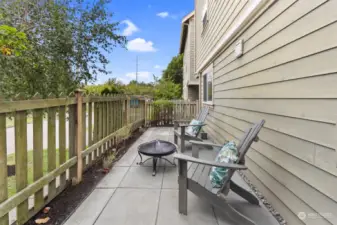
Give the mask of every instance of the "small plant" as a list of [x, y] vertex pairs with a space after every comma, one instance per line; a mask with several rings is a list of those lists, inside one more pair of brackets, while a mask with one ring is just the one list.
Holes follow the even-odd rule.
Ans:
[[174, 104], [172, 104], [174, 103], [168, 100], [157, 100], [153, 102], [153, 104], [155, 109], [168, 108], [172, 109]]

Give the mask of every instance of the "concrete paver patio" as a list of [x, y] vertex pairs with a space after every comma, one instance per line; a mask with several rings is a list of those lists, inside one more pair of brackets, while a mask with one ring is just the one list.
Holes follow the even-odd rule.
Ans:
[[[138, 166], [139, 158], [137, 151], [137, 146], [143, 142], [158, 139], [173, 141], [173, 128], [150, 128], [130, 147], [128, 151], [115, 165], [107, 176], [98, 184], [96, 188], [91, 194], [80, 206], [68, 220], [64, 225], [104, 225], [108, 224], [117, 225], [183, 225], [187, 224], [200, 225], [234, 225], [234, 223], [226, 217], [226, 214], [189, 192], [188, 197], [188, 215], [186, 216], [179, 214], [178, 209], [178, 197], [177, 168], [170, 165], [163, 160], [159, 164], [156, 177], [152, 177], [152, 162], [150, 159], [146, 165]], [[228, 201], [239, 211], [252, 219], [259, 225], [275, 225], [279, 224], [262, 203], [258, 206], [252, 205], [242, 199], [234, 193], [228, 194]], [[236, 174], [234, 178], [236, 182], [245, 188], [249, 189], [249, 186]], [[199, 158], [202, 158], [202, 151]], [[168, 158], [172, 160], [172, 156]]]

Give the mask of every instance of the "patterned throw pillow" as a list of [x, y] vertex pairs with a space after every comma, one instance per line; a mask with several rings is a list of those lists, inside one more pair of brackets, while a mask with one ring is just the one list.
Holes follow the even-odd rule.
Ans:
[[[191, 136], [196, 136], [201, 128], [201, 126], [188, 126], [185, 131], [185, 133], [186, 133]], [[193, 119], [190, 123], [190, 125], [201, 125], [202, 123], [203, 122]]]
[[[218, 154], [215, 160], [216, 162], [229, 163], [233, 163], [237, 162], [238, 158], [238, 153], [236, 145], [234, 141], [230, 141], [225, 144], [221, 149]], [[222, 185], [228, 174], [228, 169], [225, 168], [213, 167], [212, 166], [211, 171], [209, 176], [213, 187], [216, 188], [220, 188]]]

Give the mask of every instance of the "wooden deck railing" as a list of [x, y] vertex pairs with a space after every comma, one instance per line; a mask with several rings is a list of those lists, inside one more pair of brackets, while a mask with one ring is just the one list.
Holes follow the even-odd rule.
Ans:
[[[37, 94], [34, 99], [26, 100], [17, 99], [13, 101], [0, 100], [0, 225], [7, 225], [13, 222], [9, 220], [9, 212], [16, 208], [16, 223], [20, 225], [24, 223], [66, 188], [68, 184], [81, 182], [82, 172], [106, 152], [115, 146], [133, 131], [145, 123], [145, 99], [138, 97], [130, 97], [119, 95], [111, 96], [84, 96], [78, 91], [75, 96], [62, 97], [58, 98], [40, 99]], [[15, 163], [15, 178], [9, 178], [7, 171], [7, 142], [9, 138], [7, 134], [6, 120], [10, 115], [14, 120], [14, 133]], [[27, 132], [32, 133], [32, 149], [27, 148]], [[13, 196], [8, 195], [8, 182], [15, 186]], [[27, 118], [32, 118], [32, 124], [27, 131]], [[29, 199], [32, 195], [35, 203], [29, 204]], [[31, 153], [33, 162], [28, 162]], [[44, 139], [47, 140], [47, 146], [44, 146]], [[137, 104], [130, 103], [135, 100]]]

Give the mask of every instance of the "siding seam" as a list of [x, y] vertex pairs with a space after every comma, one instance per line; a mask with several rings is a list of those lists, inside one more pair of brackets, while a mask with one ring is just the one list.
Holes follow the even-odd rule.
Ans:
[[[271, 84], [282, 83], [290, 82], [295, 80], [299, 80], [310, 79], [314, 77], [328, 76], [332, 75], [336, 75], [337, 71], [336, 69], [336, 71], [326, 72], [317, 74], [313, 74], [308, 76], [305, 76], [293, 78], [285, 79], [277, 81], [272, 81], [258, 84], [242, 86], [240, 87], [230, 88], [224, 89], [220, 89], [216, 91], [214, 89], [214, 93], [219, 92], [225, 92], [233, 90], [237, 90], [242, 89], [254, 87], [263, 86]], [[224, 83], [217, 83], [219, 84], [214, 84], [214, 88], [215, 87], [220, 85]]]
[[[274, 197], [275, 198], [282, 204], [283, 204], [283, 206], [287, 208], [287, 210], [291, 213], [298, 219], [298, 216], [276, 195], [275, 194], [269, 187], [264, 184], [260, 178], [255, 175], [252, 171], [248, 170], [249, 175], [247, 177], [246, 173], [244, 173], [247, 178], [249, 178], [249, 176], [252, 176], [257, 180], [263, 185], [265, 189], [269, 190], [269, 191]], [[306, 225], [303, 220], [298, 220], [301, 224]], [[271, 178], [275, 180], [273, 177]], [[256, 164], [255, 162], [252, 163]], [[266, 199], [268, 200], [267, 197]]]
[[[215, 22], [214, 26], [209, 26], [212, 28], [216, 27], [218, 24], [220, 20], [221, 10], [223, 6], [226, 10], [226, 8], [228, 5], [227, 3], [232, 1], [222, 1], [225, 2], [225, 6], [223, 3], [219, 8], [218, 6], [218, 10], [214, 10], [212, 11], [217, 12], [215, 16], [210, 18], [213, 19], [215, 18], [216, 24]], [[201, 64], [199, 63], [203, 60], [201, 60], [201, 54], [198, 54], [197, 64]], [[203, 38], [199, 40], [201, 41], [199, 42], [201, 47], [203, 46]], [[199, 47], [198, 52], [201, 53], [202, 53], [201, 49]], [[202, 31], [200, 32], [201, 36], [205, 37], [206, 36], [202, 35], [203, 32]], [[213, 25], [212, 23], [211, 25]], [[209, 34], [208, 32], [207, 34]]]
[[[267, 23], [264, 25], [249, 37], [247, 38], [245, 42], [247, 43], [250, 39], [251, 39], [257, 34], [270, 24], [272, 22], [276, 19], [286, 11], [290, 8], [297, 2], [299, 1], [297, 0], [292, 3], [292, 4], [282, 11]], [[227, 56], [216, 64], [213, 66], [215, 67], [222, 62], [227, 58], [233, 53], [236, 51], [232, 50]]]
[[[255, 165], [266, 173], [271, 177], [278, 183], [291, 193], [297, 198], [299, 202], [302, 202], [309, 208], [313, 211], [319, 213], [317, 214], [322, 213], [312, 208], [312, 206], [307, 203], [306, 200], [306, 199], [301, 198], [289, 188], [273, 176], [266, 170], [262, 167], [259, 166], [257, 162], [255, 162], [252, 158], [247, 155], [246, 155]], [[254, 149], [252, 149], [263, 157], [270, 161], [277, 167], [279, 167], [284, 170], [291, 175], [295, 177], [299, 180], [307, 185], [309, 184], [307, 183], [291, 173], [290, 172], [279, 165]], [[319, 191], [315, 188], [311, 187], [315, 190], [325, 196], [329, 199], [331, 200], [331, 198], [327, 196], [320, 191]], [[331, 222], [326, 219], [327, 218], [322, 217], [325, 221], [332, 225], [333, 225]], [[276, 193], [271, 190], [274, 195], [276, 195]], [[291, 210], [288, 206], [289, 210], [293, 212], [293, 210]], [[261, 180], [259, 181], [264, 184]], [[281, 200], [280, 197], [279, 199]], [[295, 212], [294, 213], [296, 216]], [[309, 186], [311, 186], [310, 184]]]
[[[245, 54], [249, 53], [257, 47], [261, 45], [265, 42], [278, 34], [282, 31], [289, 27], [300, 20], [305, 17], [312, 12], [326, 3], [329, 0], [326, 0], [326, 1], [322, 3], [302, 16], [295, 20], [291, 23], [286, 26], [262, 41], [262, 42], [256, 45], [249, 50], [244, 53]], [[313, 33], [323, 28], [336, 22], [337, 20], [335, 20], [335, 21], [325, 25], [304, 35], [300, 36], [300, 37], [283, 45], [266, 54], [265, 55], [269, 55], [268, 54], [273, 52], [296, 41], [301, 39], [304, 37], [308, 36]], [[232, 61], [222, 67], [218, 70], [222, 69], [230, 64], [235, 61], [237, 60], [235, 59], [232, 60]], [[261, 58], [259, 57], [255, 59], [242, 65], [243, 66], [255, 60]], [[261, 55], [262, 58], [264, 55], [262, 57]]]
[[[323, 26], [308, 33], [304, 35], [298, 37], [298, 38], [291, 41], [274, 49], [271, 51], [254, 59], [239, 66], [222, 74], [222, 76], [225, 75], [236, 70], [254, 62], [261, 58], [262, 58], [283, 48], [290, 44], [291, 44], [305, 38], [306, 37], [327, 27], [337, 22], [337, 20], [334, 21], [329, 23]], [[214, 73], [216, 73], [223, 69], [224, 68], [230, 64], [227, 64], [219, 69]], [[221, 76], [218, 76], [213, 79], [215, 80], [221, 77]], [[231, 63], [235, 61], [234, 59]], [[261, 45], [263, 43], [262, 41]]]
[[[272, 113], [261, 111], [249, 109], [241, 108], [237, 107], [229, 106], [219, 104], [215, 104], [219, 107], [226, 108], [231, 108], [240, 110], [245, 111], [252, 112], [256, 112], [260, 113], [265, 114], [276, 116], [285, 117], [295, 119], [304, 120], [306, 121], [317, 122], [332, 125], [336, 125], [336, 121], [332, 121], [319, 119], [307, 118], [303, 118], [295, 116], [291, 116], [283, 114]], [[221, 112], [216, 112], [219, 113]]]
[[[329, 144], [324, 144], [310, 140], [299, 137], [293, 134], [286, 133], [280, 130], [276, 130], [273, 128], [267, 127], [265, 123], [264, 128], [264, 129], [268, 129], [273, 131], [276, 132], [292, 137], [308, 142], [313, 144], [317, 144], [317, 145], [325, 147], [330, 149], [334, 149], [334, 147], [327, 145]], [[235, 119], [240, 120], [253, 125], [253, 122], [252, 122], [242, 119], [232, 116], [225, 114], [226, 113], [214, 112], [216, 113], [224, 115], [228, 117], [234, 118]], [[223, 122], [222, 120], [218, 119], [211, 115], [208, 115], [214, 118]], [[241, 129], [235, 128], [239, 130]], [[240, 130], [243, 132], [245, 131]], [[230, 126], [234, 127], [231, 125], [230, 125]]]
[[[207, 54], [207, 51], [204, 51], [206, 47], [206, 49], [210, 49], [214, 48], [217, 42], [218, 41], [219, 41], [219, 36], [220, 38], [221, 40], [221, 35], [218, 34], [225, 34], [228, 29], [235, 21], [235, 20], [237, 17], [247, 4], [248, 3], [247, 0], [241, 9], [234, 18], [230, 21], [229, 20], [229, 19], [234, 13], [237, 8], [240, 4], [240, 1], [237, 1], [237, 4], [233, 10], [229, 15], [227, 19], [223, 25], [220, 28], [215, 26], [214, 27], [218, 29], [219, 32], [214, 37], [211, 32], [207, 34], [209, 34], [207, 40], [204, 41], [204, 38], [201, 43], [202, 44], [201, 51], [202, 52], [201, 57], [201, 61], [204, 59]], [[208, 45], [208, 43], [212, 43], [213, 40], [215, 43], [215, 45], [211, 46]], [[222, 32], [222, 28], [223, 30], [229, 21], [230, 22], [227, 28]], [[223, 18], [224, 18], [228, 15], [226, 14]], [[227, 14], [229, 11], [228, 9]], [[235, 2], [234, 0], [233, 2]]]
[[[230, 82], [234, 80], [236, 80], [249, 76], [253, 75], [257, 73], [266, 71], [272, 69], [282, 66], [283, 66], [289, 63], [295, 62], [304, 58], [307, 58], [315, 55], [318, 54], [324, 53], [324, 52], [336, 49], [337, 47], [337, 46], [333, 47], [332, 47], [324, 49], [323, 50], [312, 53], [289, 61], [268, 67], [265, 68], [248, 74], [238, 77], [225, 81], [215, 84], [215, 86], [226, 83]], [[221, 78], [221, 76], [225, 76], [224, 75], [220, 75], [219, 77], [213, 79]], [[213, 73], [216, 74], [217, 72]]]

